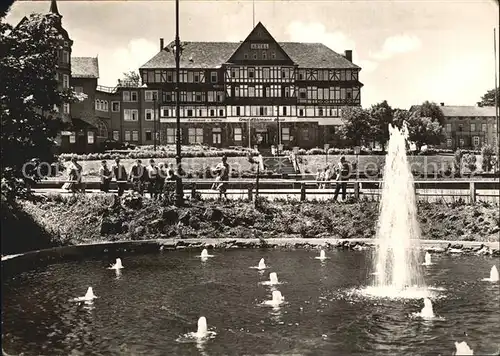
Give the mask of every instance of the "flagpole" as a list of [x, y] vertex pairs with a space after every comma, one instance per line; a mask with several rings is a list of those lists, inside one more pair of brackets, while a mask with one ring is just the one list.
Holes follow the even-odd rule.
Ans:
[[498, 90], [498, 82], [497, 73], [498, 69], [497, 64], [497, 45], [496, 28], [494, 28], [494, 55], [495, 77], [495, 90], [494, 94], [495, 100], [495, 107], [496, 129], [496, 142], [497, 148], [496, 146], [497, 156], [497, 168], [500, 172], [500, 156], [498, 156], [500, 151], [499, 149], [500, 145], [500, 126], [499, 113]]
[[255, 0], [252, 0], [252, 18], [253, 22], [252, 29], [255, 28]]

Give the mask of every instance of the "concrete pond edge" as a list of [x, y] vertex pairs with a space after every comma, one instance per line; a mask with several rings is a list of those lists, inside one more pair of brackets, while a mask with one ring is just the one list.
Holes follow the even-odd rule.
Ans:
[[[312, 249], [319, 249], [332, 250], [337, 249], [357, 251], [366, 250], [372, 248], [376, 245], [376, 239], [346, 239], [324, 238], [311, 239], [301, 238], [241, 239], [233, 239], [229, 238], [213, 239], [191, 238], [193, 239], [167, 239], [133, 240], [97, 243], [58, 247], [28, 252], [14, 255], [2, 256], [2, 275], [15, 274], [44, 265], [68, 261], [75, 261], [107, 256], [112, 259], [126, 255], [152, 253], [162, 251], [190, 249], [220, 249], [251, 248]], [[480, 255], [500, 257], [500, 242], [457, 241], [437, 240], [420, 240], [421, 249], [433, 253], [441, 253], [459, 255]]]

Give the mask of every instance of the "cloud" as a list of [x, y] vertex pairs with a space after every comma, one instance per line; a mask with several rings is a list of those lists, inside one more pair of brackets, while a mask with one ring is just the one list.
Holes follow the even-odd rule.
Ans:
[[291, 41], [302, 42], [307, 42], [322, 43], [338, 53], [342, 53], [347, 49], [355, 50], [355, 42], [345, 34], [339, 31], [328, 32], [323, 24], [318, 22], [304, 23], [298, 21], [294, 21], [288, 25], [286, 32], [289, 36]]
[[405, 35], [397, 35], [386, 38], [382, 46], [381, 50], [373, 53], [370, 53], [370, 57], [374, 59], [379, 61], [388, 59], [398, 54], [410, 52], [418, 50], [422, 46], [421, 42], [419, 38], [415, 36]]

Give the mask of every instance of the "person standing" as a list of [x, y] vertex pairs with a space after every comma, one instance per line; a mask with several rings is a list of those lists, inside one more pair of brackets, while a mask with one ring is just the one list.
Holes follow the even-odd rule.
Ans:
[[107, 163], [104, 159], [101, 163], [101, 168], [100, 166], [99, 174], [101, 179], [100, 190], [105, 193], [109, 192], [109, 190], [110, 182], [112, 178], [112, 173], [108, 166], [107, 167]]
[[223, 195], [227, 201], [227, 183], [224, 183], [229, 180], [230, 168], [229, 164], [227, 162], [227, 157], [224, 155], [222, 158], [222, 162], [217, 165], [216, 170], [218, 172], [218, 176], [217, 178], [220, 182], [217, 187], [217, 189], [219, 192], [219, 200], [221, 200]]
[[142, 167], [142, 162], [139, 158], [131, 168], [131, 170], [129, 174], [129, 180], [132, 184], [133, 190], [137, 192], [142, 195], [143, 195], [145, 179], [145, 169], [143, 165]]
[[157, 175], [155, 190], [156, 190], [157, 198], [160, 199], [163, 193], [165, 182], [167, 175], [167, 171], [164, 163], [162, 162], [158, 164]]
[[73, 192], [74, 193], [79, 192], [81, 189], [82, 171], [82, 166], [78, 164], [76, 156], [71, 157], [71, 162], [69, 166], [69, 177], [68, 175], [69, 182], [67, 182], [63, 185], [63, 189], [69, 190]]
[[149, 191], [151, 199], [156, 199], [158, 196], [156, 189], [157, 184], [158, 172], [158, 168], [155, 164], [155, 163], [154, 159], [150, 159], [150, 164], [147, 168], [148, 188], [148, 193]]
[[344, 156], [341, 156], [340, 160], [337, 166], [337, 176], [336, 180], [337, 182], [333, 200], [337, 202], [338, 194], [342, 188], [342, 201], [346, 201], [346, 193], [347, 183], [350, 173], [349, 163], [346, 160]]
[[122, 196], [127, 186], [127, 173], [125, 167], [120, 162], [120, 161], [119, 157], [115, 158], [115, 163], [112, 168], [113, 174], [116, 180], [118, 188], [118, 196]]

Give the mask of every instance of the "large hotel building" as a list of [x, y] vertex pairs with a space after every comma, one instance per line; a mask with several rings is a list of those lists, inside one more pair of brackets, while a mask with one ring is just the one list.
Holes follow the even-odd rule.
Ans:
[[[179, 83], [180, 93], [181, 140], [183, 144], [203, 144], [222, 147], [259, 145], [264, 147], [281, 143], [286, 147], [297, 146], [308, 148], [336, 142], [342, 107], [348, 105], [361, 106], [361, 84], [359, 80], [360, 68], [352, 62], [352, 51], [348, 50], [342, 56], [321, 43], [277, 42], [262, 24], [258, 23], [245, 40], [239, 43], [225, 42], [182, 42]], [[157, 142], [163, 144], [175, 144], [176, 112], [175, 108], [176, 94], [175, 54], [172, 43], [167, 44], [160, 38], [159, 52], [139, 69], [142, 82], [139, 86], [123, 82], [112, 88], [98, 85], [99, 71], [97, 57], [71, 57], [72, 40], [61, 25], [66, 40], [61, 55], [61, 67], [69, 70], [71, 74], [61, 74], [61, 83], [87, 95], [85, 100], [64, 108], [64, 112], [69, 112], [73, 123], [73, 131], [62, 132], [61, 145], [63, 150], [77, 152], [92, 151], [99, 142], [108, 139], [141, 145], [152, 144], [156, 133]], [[58, 11], [56, 1], [51, 1], [50, 12], [62, 17]]]

